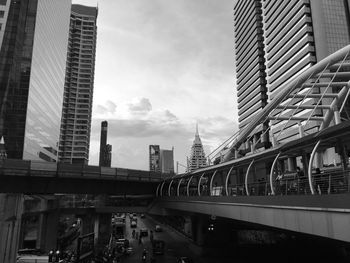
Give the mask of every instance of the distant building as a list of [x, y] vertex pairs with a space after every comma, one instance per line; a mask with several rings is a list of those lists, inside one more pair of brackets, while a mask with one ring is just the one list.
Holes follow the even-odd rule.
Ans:
[[101, 121], [101, 128], [100, 147], [99, 162], [99, 166], [110, 167], [111, 167], [111, 156], [112, 146], [109, 144], [107, 144], [107, 137], [108, 123], [107, 121], [103, 121], [102, 123]]
[[160, 145], [149, 145], [149, 163], [150, 171], [165, 174], [173, 174], [174, 172], [174, 160], [173, 147], [172, 150], [168, 150], [160, 149]]
[[191, 152], [190, 157], [188, 161], [188, 169], [189, 171], [193, 171], [201, 167], [203, 167], [207, 166], [207, 163], [203, 147], [198, 131], [198, 124], [196, 127], [196, 131], [195, 138], [193, 142], [193, 144], [191, 148]]
[[173, 148], [170, 150], [165, 150], [161, 149], [160, 152], [160, 165], [161, 173], [166, 174], [173, 174], [174, 172], [174, 150]]
[[160, 163], [160, 149], [159, 145], [149, 145], [149, 167], [150, 171], [155, 172], [161, 172]]
[[67, 57], [66, 77], [65, 79], [63, 109], [61, 123], [60, 150], [59, 154], [61, 162], [74, 163], [83, 163], [87, 164], [89, 159], [89, 150], [91, 123], [92, 107], [94, 84], [95, 58], [97, 31], [97, 20], [98, 8], [80, 5], [72, 5], [70, 21], [70, 30]]

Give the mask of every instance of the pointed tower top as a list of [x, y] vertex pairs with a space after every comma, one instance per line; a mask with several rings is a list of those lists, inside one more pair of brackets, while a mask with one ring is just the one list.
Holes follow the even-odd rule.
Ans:
[[198, 128], [198, 121], [196, 124], [196, 134], [194, 135], [199, 135]]
[[0, 144], [5, 144], [4, 141], [4, 139], [2, 135], [1, 137]]

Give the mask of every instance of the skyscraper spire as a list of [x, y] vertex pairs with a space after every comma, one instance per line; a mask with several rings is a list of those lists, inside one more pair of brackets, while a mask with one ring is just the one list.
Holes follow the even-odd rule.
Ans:
[[191, 148], [191, 153], [189, 161], [189, 171], [192, 171], [197, 169], [201, 167], [207, 166], [206, 159], [202, 143], [199, 135], [198, 128], [198, 123], [196, 123], [196, 129], [195, 138], [193, 142], [193, 144]]

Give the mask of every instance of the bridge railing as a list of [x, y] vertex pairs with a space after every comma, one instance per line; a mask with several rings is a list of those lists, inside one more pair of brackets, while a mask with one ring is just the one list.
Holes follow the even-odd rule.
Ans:
[[119, 168], [114, 168], [95, 166], [80, 164], [54, 163], [11, 159], [0, 160], [0, 175], [22, 176], [68, 178], [89, 178], [113, 180], [138, 181], [148, 181], [157, 182], [162, 180], [163, 174], [148, 171]]
[[[318, 174], [314, 173], [312, 177], [312, 183], [315, 189], [317, 194], [333, 194], [346, 193], [350, 192], [350, 169], [344, 170], [338, 169], [333, 170], [326, 170]], [[301, 177], [285, 176], [280, 180], [276, 181], [275, 186], [275, 195], [307, 195], [311, 194], [308, 178], [306, 177]], [[271, 195], [270, 186], [268, 182], [265, 181], [261, 182], [247, 183], [249, 195]], [[245, 189], [244, 185], [229, 186], [229, 195], [247, 195]]]

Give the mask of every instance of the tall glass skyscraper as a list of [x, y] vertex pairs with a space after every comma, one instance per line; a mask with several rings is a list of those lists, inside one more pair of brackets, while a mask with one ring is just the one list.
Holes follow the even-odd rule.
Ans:
[[[4, 137], [4, 146], [8, 158], [53, 161], [57, 161], [60, 121], [61, 117], [69, 26], [69, 20], [71, 4], [71, 0], [0, 0], [0, 136]], [[16, 262], [17, 251], [20, 246], [20, 232], [23, 207], [23, 194], [0, 194], [0, 262]]]
[[95, 52], [96, 48], [97, 26], [97, 17], [98, 11], [96, 7], [91, 7], [79, 5], [72, 5], [71, 13], [66, 75], [64, 94], [59, 153], [60, 161], [70, 163], [83, 163], [87, 164], [89, 159], [89, 148], [91, 124], [92, 106], [94, 84]]
[[1, 42], [0, 61], [0, 135], [4, 136], [8, 158], [54, 161], [57, 160], [60, 121], [61, 117], [66, 57], [69, 28], [70, 0], [23, 0], [19, 1], [11, 0], [0, 0], [1, 31], [0, 38]]

